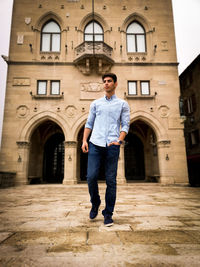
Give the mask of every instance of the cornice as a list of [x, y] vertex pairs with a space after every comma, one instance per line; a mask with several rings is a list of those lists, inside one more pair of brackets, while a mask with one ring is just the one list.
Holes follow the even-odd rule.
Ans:
[[[179, 63], [175, 62], [136, 62], [122, 62], [124, 63], [118, 62], [116, 62], [112, 65], [115, 66], [178, 66]], [[72, 62], [53, 62], [29, 61], [16, 61], [8, 60], [7, 63], [9, 65], [46, 65], [69, 66], [74, 66], [74, 63]]]

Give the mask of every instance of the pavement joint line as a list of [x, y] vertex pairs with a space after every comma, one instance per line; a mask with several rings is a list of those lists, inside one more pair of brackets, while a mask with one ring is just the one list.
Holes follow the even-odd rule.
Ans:
[[[1, 241], [0, 244], [1, 245], [9, 239], [15, 235], [16, 235], [17, 232], [13, 232], [15, 233], [11, 233], [11, 235], [10, 235], [6, 238]], [[0, 233], [2, 233], [1, 231]]]

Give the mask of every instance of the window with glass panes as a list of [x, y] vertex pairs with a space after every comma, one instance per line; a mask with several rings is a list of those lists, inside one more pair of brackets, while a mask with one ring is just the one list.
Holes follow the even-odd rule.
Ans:
[[46, 52], [58, 52], [60, 51], [60, 47], [61, 31], [59, 25], [54, 21], [48, 21], [50, 22], [46, 23], [42, 29], [41, 38], [41, 51]]
[[42, 81], [43, 80], [37, 82], [37, 94], [40, 95], [46, 95], [47, 93], [47, 81], [46, 80]]
[[150, 85], [149, 81], [141, 81], [140, 84], [141, 95], [150, 95]]
[[128, 81], [128, 94], [131, 95], [137, 95], [137, 81]]
[[128, 95], [132, 96], [137, 95], [149, 95], [150, 97], [150, 81], [128, 81]]
[[50, 91], [52, 95], [59, 95], [60, 93], [60, 81], [51, 81], [51, 89], [50, 90], [52, 91]]
[[132, 22], [127, 28], [126, 35], [127, 33], [127, 52], [146, 52], [146, 37], [144, 28], [137, 22]]
[[90, 22], [85, 28], [84, 33], [84, 41], [95, 41], [95, 42], [99, 41], [103, 41], [103, 29], [100, 24], [95, 21]]

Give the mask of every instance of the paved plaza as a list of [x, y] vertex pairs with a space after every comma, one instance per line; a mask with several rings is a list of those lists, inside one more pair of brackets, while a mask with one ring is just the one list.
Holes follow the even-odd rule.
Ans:
[[[63, 185], [29, 185], [4, 189], [0, 189], [0, 266], [38, 266], [46, 266], [50, 267], [63, 266], [85, 266], [89, 267], [100, 266], [104, 267], [109, 266], [143, 266], [147, 267], [162, 266], [183, 266], [187, 267], [200, 266], [200, 188], [194, 188], [187, 186], [166, 186], [150, 183], [136, 184], [132, 183], [118, 186], [117, 202], [113, 218], [115, 224], [111, 227], [104, 227], [101, 211], [95, 221], [90, 221], [88, 216], [90, 208], [89, 197], [86, 184], [80, 184], [71, 186]], [[100, 191], [102, 202], [100, 210], [104, 209], [105, 184], [100, 183]]]

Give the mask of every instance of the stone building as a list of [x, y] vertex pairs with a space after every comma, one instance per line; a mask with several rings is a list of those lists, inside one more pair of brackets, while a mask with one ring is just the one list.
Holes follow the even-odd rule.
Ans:
[[84, 127], [88, 114], [91, 101], [104, 95], [101, 78], [102, 74], [109, 71], [116, 73], [118, 78], [117, 96], [124, 99], [129, 103], [131, 110], [131, 120], [130, 131], [126, 138], [126, 143], [121, 146], [117, 180], [119, 184], [137, 180], [144, 181], [155, 181], [168, 184], [188, 182], [186, 158], [183, 130], [183, 123], [179, 111], [179, 98], [180, 94], [174, 31], [172, 7], [171, 0], [53, 0], [14, 0], [9, 57], [7, 61], [8, 65], [8, 72], [2, 140], [2, 146], [0, 156], [0, 169], [2, 173], [10, 172], [15, 173], [15, 184], [25, 184], [37, 179], [44, 183], [54, 183], [73, 184], [86, 180], [87, 155], [81, 153], [81, 143]]
[[180, 76], [181, 97], [182, 109], [182, 115], [186, 116], [185, 125], [185, 130], [184, 128], [185, 135], [186, 147], [188, 167], [189, 179], [191, 185], [196, 186], [200, 186], [200, 167], [199, 169], [200, 163], [200, 54], [194, 60], [184, 71]]

